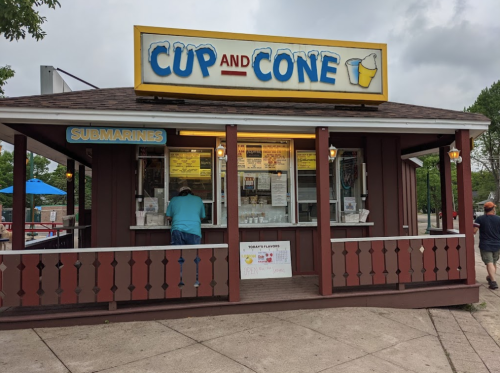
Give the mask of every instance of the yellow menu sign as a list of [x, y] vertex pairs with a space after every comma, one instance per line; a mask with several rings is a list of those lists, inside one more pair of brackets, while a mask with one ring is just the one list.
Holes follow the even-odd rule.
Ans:
[[169, 163], [170, 167], [170, 177], [180, 177], [184, 178], [203, 177], [211, 177], [212, 169], [211, 170], [212, 161], [212, 157], [211, 153], [175, 152], [170, 152], [170, 159]]
[[316, 170], [316, 155], [315, 151], [300, 151], [302, 152], [297, 152], [297, 169], [300, 170]]

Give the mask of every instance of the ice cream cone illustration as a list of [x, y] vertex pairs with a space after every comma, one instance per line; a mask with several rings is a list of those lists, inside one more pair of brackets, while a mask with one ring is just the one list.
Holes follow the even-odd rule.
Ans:
[[365, 88], [369, 87], [370, 84], [377, 71], [376, 58], [376, 54], [372, 53], [364, 58], [359, 64], [359, 85]]

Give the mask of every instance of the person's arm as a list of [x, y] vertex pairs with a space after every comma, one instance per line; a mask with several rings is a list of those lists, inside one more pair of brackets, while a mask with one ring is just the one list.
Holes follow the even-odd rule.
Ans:
[[201, 199], [200, 200], [201, 205], [200, 210], [200, 220], [202, 220], [206, 218], [205, 209], [204, 205]]
[[477, 217], [473, 224], [474, 226], [474, 234], [476, 234], [480, 227], [480, 218], [482, 217]]
[[172, 219], [172, 206], [171, 208], [173, 200], [172, 199], [168, 205], [166, 215], [166, 219], [167, 221], [171, 221]]

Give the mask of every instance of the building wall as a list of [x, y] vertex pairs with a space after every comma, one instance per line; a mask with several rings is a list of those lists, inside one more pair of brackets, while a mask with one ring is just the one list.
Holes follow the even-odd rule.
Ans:
[[408, 226], [408, 235], [418, 235], [417, 207], [416, 186], [416, 168], [414, 163], [408, 160], [404, 160], [402, 164], [403, 199], [403, 224]]

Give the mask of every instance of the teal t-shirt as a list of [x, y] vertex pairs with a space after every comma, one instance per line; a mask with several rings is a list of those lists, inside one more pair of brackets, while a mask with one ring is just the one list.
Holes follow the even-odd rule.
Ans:
[[166, 216], [172, 217], [172, 224], [171, 231], [175, 230], [196, 235], [201, 237], [201, 220], [205, 218], [205, 209], [201, 198], [193, 195], [188, 195], [184, 196], [179, 196], [172, 198], [167, 209]]

